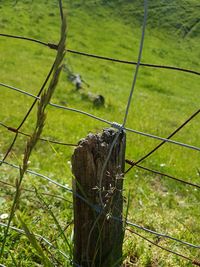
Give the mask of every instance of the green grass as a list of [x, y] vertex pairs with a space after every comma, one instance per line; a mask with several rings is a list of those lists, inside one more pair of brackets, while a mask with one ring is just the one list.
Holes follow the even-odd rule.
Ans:
[[[142, 5], [139, 1], [91, 1], [64, 1], [68, 16], [68, 48], [118, 58], [136, 61], [141, 33]], [[194, 188], [182, 185], [170, 180], [134, 169], [125, 178], [125, 196], [131, 189], [131, 199], [129, 213], [129, 220], [156, 230], [196, 244], [200, 243], [199, 234], [199, 193]], [[173, 131], [199, 107], [200, 92], [199, 87], [199, 77], [189, 74], [167, 70], [160, 70], [141, 67], [139, 73], [127, 123], [127, 127], [165, 137]], [[151, 1], [150, 6], [142, 62], [170, 65], [200, 70], [199, 25], [191, 29], [190, 25], [198, 16], [197, 1]], [[74, 90], [74, 86], [67, 81], [66, 73], [63, 72], [52, 102], [83, 110], [111, 121], [122, 122], [133, 77], [135, 67], [131, 66], [97, 60], [67, 53], [66, 62], [75, 73], [80, 73], [90, 86], [84, 90], [103, 95], [106, 101], [105, 107], [95, 108], [90, 101], [82, 99], [81, 95]], [[55, 51], [33, 43], [0, 37], [1, 53], [1, 82], [18, 87], [32, 93], [37, 94], [50, 68], [55, 56]], [[57, 1], [21, 1], [14, 5], [14, 1], [0, 1], [1, 19], [0, 17], [1, 32], [32, 37], [48, 42], [57, 42], [59, 38], [60, 19]], [[144, 165], [199, 184], [200, 157], [198, 152], [170, 144], [166, 144], [145, 161]], [[99, 132], [107, 125], [82, 115], [49, 107], [43, 136], [62, 141], [76, 143], [90, 132]], [[74, 149], [40, 142], [30, 158], [30, 168], [47, 175], [62, 183], [71, 185], [70, 159]], [[191, 266], [191, 264], [152, 246], [127, 232], [124, 244], [124, 254], [127, 254], [127, 262], [131, 258], [133, 262], [131, 266]], [[20, 203], [23, 219], [33, 231], [45, 236], [52, 240], [56, 237], [58, 230], [54, 221], [32, 192], [23, 192]], [[33, 100], [16, 92], [0, 87], [0, 121], [12, 127], [18, 126]], [[13, 263], [9, 251], [13, 251], [13, 255], [18, 263], [21, 261], [21, 266], [39, 266], [40, 260], [36, 253], [30, 246], [26, 238], [11, 231], [2, 264], [11, 267]], [[127, 145], [126, 158], [137, 160], [157, 145], [158, 141], [127, 132]], [[63, 228], [72, 219], [72, 203], [46, 196], [46, 201], [50, 203], [53, 211]], [[199, 130], [200, 120], [198, 116], [176, 135], [175, 140], [200, 147]], [[23, 187], [34, 188], [64, 197], [68, 200], [73, 200], [67, 192], [37, 178], [27, 175]], [[0, 196], [0, 214], [8, 213], [13, 197], [14, 189], [1, 185]], [[21, 165], [26, 138], [20, 135], [7, 161]], [[192, 258], [198, 258], [198, 251], [161, 239], [159, 243], [186, 254]], [[0, 153], [2, 157], [11, 142], [14, 134], [0, 127]], [[17, 175], [17, 171], [3, 165], [0, 174], [1, 180], [14, 184]], [[26, 122], [22, 130], [31, 133], [34, 128], [36, 108]], [[73, 224], [67, 230], [67, 237], [71, 240]], [[56, 245], [61, 249], [65, 247], [61, 237]], [[68, 266], [56, 251], [55, 256], [62, 262], [63, 266]], [[14, 224], [20, 228], [20, 222], [15, 218]]]

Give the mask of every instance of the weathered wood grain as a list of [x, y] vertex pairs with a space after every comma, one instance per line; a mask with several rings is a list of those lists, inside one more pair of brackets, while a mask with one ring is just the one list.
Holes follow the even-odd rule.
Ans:
[[[116, 133], [115, 129], [105, 129], [102, 134], [89, 134], [85, 139], [81, 140], [72, 157], [72, 169], [74, 176], [73, 187], [74, 193], [74, 259], [75, 263], [85, 267], [91, 266], [95, 267], [102, 266], [100, 267], [121, 266], [123, 235], [123, 227], [122, 222], [117, 222], [109, 217], [114, 216], [122, 218], [123, 202], [122, 190], [123, 188], [123, 176], [125, 164], [125, 147], [126, 139], [124, 131], [121, 133], [115, 145], [103, 176], [102, 185], [101, 190], [99, 187], [100, 176], [104, 162]], [[88, 199], [89, 202], [98, 209], [102, 209], [99, 197], [99, 189], [105, 206], [102, 212], [98, 212], [94, 209], [75, 196], [76, 193]]]

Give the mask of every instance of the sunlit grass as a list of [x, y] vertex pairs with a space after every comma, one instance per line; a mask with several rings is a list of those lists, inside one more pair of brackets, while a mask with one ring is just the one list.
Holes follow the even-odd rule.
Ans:
[[[169, 234], [196, 244], [199, 243], [199, 224], [198, 220], [199, 194], [195, 189], [133, 168], [125, 180], [125, 195], [129, 194], [127, 189], [131, 189], [131, 199], [129, 213], [129, 219], [152, 229]], [[138, 78], [128, 119], [127, 127], [165, 137], [174, 130], [195, 111], [199, 108], [200, 98], [199, 77], [189, 74], [167, 70], [160, 70], [141, 67]], [[128, 6], [124, 5], [120, 15], [116, 6], [112, 8], [107, 5], [102, 6], [89, 1], [85, 5], [67, 1], [65, 5], [68, 15], [68, 48], [107, 56], [136, 61], [141, 32], [140, 24], [134, 16], [126, 17]], [[131, 66], [97, 60], [67, 53], [66, 62], [75, 73], [80, 73], [90, 87], [85, 86], [84, 90], [103, 95], [105, 99], [105, 107], [95, 107], [92, 102], [84, 100], [68, 81], [65, 72], [63, 72], [52, 102], [80, 109], [111, 121], [122, 122], [135, 68]], [[36, 44], [1, 37], [1, 82], [18, 87], [36, 95], [46, 76], [55, 57], [55, 51]], [[57, 1], [21, 1], [14, 6], [12, 1], [1, 2], [1, 32], [27, 36], [40, 39], [47, 42], [58, 42], [60, 20]], [[181, 34], [173, 28], [152, 27], [152, 11], [150, 11], [145, 40], [142, 62], [179, 66], [196, 70], [200, 70], [199, 55], [199, 38], [182, 38]], [[195, 183], [199, 183], [200, 156], [198, 152], [170, 144], [166, 144], [142, 164]], [[76, 143], [90, 132], [100, 132], [107, 125], [82, 115], [49, 107], [43, 136], [62, 141]], [[62, 183], [71, 185], [70, 159], [74, 148], [48, 144], [40, 141], [30, 159], [30, 168], [47, 175]], [[132, 266], [192, 266], [174, 256], [170, 256], [156, 248], [151, 247], [144, 241], [127, 233], [123, 251], [135, 260]], [[23, 192], [21, 203], [24, 220], [34, 231], [47, 236], [51, 239], [55, 238], [57, 230], [54, 222], [46, 212], [41, 208], [41, 204], [33, 193]], [[0, 87], [0, 121], [12, 127], [18, 126], [33, 100], [16, 92]], [[33, 250], [24, 245], [25, 237], [20, 237], [15, 233], [11, 233], [4, 261], [8, 266], [13, 263], [8, 250], [15, 251], [14, 256], [24, 266], [37, 266], [39, 259]], [[151, 150], [160, 141], [158, 141], [127, 132], [127, 158], [137, 160]], [[200, 119], [197, 117], [177, 134], [173, 139], [200, 147], [199, 131]], [[72, 208], [70, 203], [45, 196], [46, 200], [52, 205], [54, 213], [63, 227], [72, 219]], [[36, 188], [70, 199], [67, 193], [37, 178], [27, 175], [23, 187]], [[8, 212], [13, 197], [14, 189], [1, 185], [0, 196], [0, 214]], [[21, 165], [26, 137], [20, 135], [8, 161]], [[12, 133], [1, 127], [0, 153], [2, 158], [14, 136]], [[196, 251], [162, 240], [161, 244], [166, 245], [193, 258], [198, 255]], [[18, 172], [2, 165], [0, 179], [12, 183]], [[30, 134], [33, 130], [36, 113], [35, 108], [22, 129]], [[72, 225], [67, 229], [67, 236], [71, 239]], [[173, 23], [176, 19], [175, 15], [170, 17]], [[16, 226], [20, 227], [19, 221], [15, 220]], [[57, 246], [62, 247], [62, 239]]]

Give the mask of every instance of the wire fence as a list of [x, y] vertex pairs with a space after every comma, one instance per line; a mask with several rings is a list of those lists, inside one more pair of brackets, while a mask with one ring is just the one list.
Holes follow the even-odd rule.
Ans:
[[[125, 64], [129, 64], [136, 65], [133, 81], [124, 116], [123, 123], [111, 122], [106, 119], [98, 117], [90, 113], [66, 106], [59, 105], [51, 102], [47, 103], [57, 109], [62, 109], [68, 112], [74, 112], [90, 118], [104, 123], [116, 129], [117, 133], [116, 137], [113, 142], [103, 166], [101, 173], [101, 180], [116, 141], [120, 133], [125, 130], [136, 134], [161, 141], [161, 143], [137, 161], [126, 159], [126, 163], [130, 165], [130, 168], [124, 173], [126, 174], [134, 167], [142, 169], [151, 173], [157, 174], [166, 178], [172, 179], [178, 182], [200, 189], [200, 185], [190, 182], [184, 181], [184, 180], [140, 165], [140, 163], [151, 156], [156, 151], [165, 144], [168, 143], [197, 151], [200, 151], [200, 147], [176, 141], [171, 139], [200, 113], [200, 108], [196, 111], [188, 118], [174, 131], [166, 138], [139, 131], [125, 127], [126, 123], [137, 79], [138, 71], [140, 67], [145, 67], [167, 69], [175, 71], [179, 71], [199, 76], [200, 72], [192, 70], [172, 66], [168, 66], [145, 63], [141, 62], [147, 17], [148, 5], [148, 1], [144, 0], [144, 14], [143, 25], [139, 49], [137, 62], [116, 59], [73, 50], [67, 49], [68, 52], [83, 56]], [[28, 111], [17, 128], [0, 122], [0, 126], [15, 134], [15, 135], [2, 160], [0, 160], [0, 165], [6, 165], [12, 168], [20, 170], [19, 166], [5, 161], [12, 150], [19, 135], [23, 135], [30, 139], [31, 135], [20, 130], [29, 116], [34, 107], [38, 101], [41, 101], [41, 96], [51, 76], [57, 60], [54, 60], [48, 74], [43, 83], [37, 95], [32, 94], [19, 88], [9, 85], [0, 82], [0, 86], [18, 92], [34, 99], [34, 100]], [[127, 226], [129, 226], [128, 231], [139, 236], [148, 242], [168, 252], [183, 258], [189, 261], [195, 265], [200, 266], [199, 262], [179, 253], [161, 246], [134, 231], [129, 227], [136, 228], [145, 232], [147, 232], [158, 237], [162, 237], [194, 249], [200, 249], [200, 245], [190, 243], [164, 233], [160, 233], [144, 227], [128, 220], [111, 216], [111, 219], [118, 221], [122, 221]], [[104, 205], [101, 194], [102, 192], [102, 185], [100, 180], [99, 197], [101, 201], [101, 206], [97, 207], [93, 205], [85, 198], [83, 196], [76, 193], [70, 188], [58, 182], [59, 179], [52, 179], [49, 177], [40, 173], [27, 169], [26, 172], [31, 175], [39, 177], [67, 191], [83, 201], [98, 213], [104, 212]], [[18, 39], [37, 43], [55, 50], [59, 50], [57, 44], [48, 43], [27, 37], [0, 33], [1, 37]], [[62, 141], [39, 137], [39, 141], [47, 142], [59, 145], [76, 147], [78, 145]], [[24, 231], [13, 226], [2, 223], [0, 223], [0, 227], [9, 228], [23, 235]], [[45, 238], [37, 234], [35, 234], [37, 238], [41, 239], [53, 249], [58, 249]], [[42, 194], [68, 201], [70, 201], [60, 196], [43, 192]], [[62, 3], [60, 0], [59, 5], [61, 20], [62, 22], [64, 17]], [[68, 260], [70, 260], [68, 256], [62, 251], [58, 250], [58, 252]], [[7, 186], [15, 187], [15, 185], [1, 181], [0, 182]], [[21, 189], [23, 190], [34, 193], [34, 190], [23, 188]]]
[[[49, 105], [59, 109], [61, 109], [81, 114], [89, 117], [102, 122], [114, 128], [128, 131], [129, 132], [154, 139], [163, 141], [163, 145], [165, 143], [171, 143], [179, 146], [188, 148], [193, 150], [200, 151], [200, 147], [197, 147], [189, 144], [183, 143], [173, 140], [169, 139], [176, 134], [174, 134], [174, 131], [170, 136], [170, 137], [165, 138], [148, 133], [142, 132], [134, 129], [128, 128], [124, 126], [119, 123], [113, 122], [111, 122], [103, 118], [98, 117], [90, 113], [80, 110], [61, 105], [56, 104], [50, 102]], [[18, 92], [36, 99], [36, 101], [41, 99], [39, 98], [41, 97], [36, 96], [21, 89], [2, 83], [0, 83], [0, 86], [3, 86], [10, 89], [14, 90]], [[200, 109], [195, 112], [195, 115], [192, 115], [192, 119], [199, 114], [200, 110]], [[176, 129], [175, 132], [176, 133], [181, 129], [184, 127], [182, 125]], [[184, 121], [184, 126], [189, 122], [191, 121], [190, 117], [185, 123]], [[17, 133], [18, 129], [16, 129]], [[19, 130], [21, 127], [19, 128], [18, 126]]]
[[[47, 176], [42, 174], [28, 169], [27, 172], [27, 173], [41, 178], [67, 191], [83, 201], [98, 213], [101, 213], [103, 209], [100, 207], [96, 207], [85, 198], [79, 194], [75, 193], [72, 189], [56, 181], [56, 180], [60, 180], [58, 178], [55, 180]], [[125, 222], [128, 226], [131, 226], [152, 234], [158, 236], [160, 236], [167, 239], [173, 240], [184, 245], [188, 246], [193, 248], [200, 249], [200, 245], [190, 244], [192, 243], [187, 242], [171, 236], [167, 234], [157, 232], [150, 229], [144, 227], [135, 223], [134, 223], [127, 220]], [[10, 164], [10, 163], [4, 161], [0, 161], [0, 162], [9, 166], [16, 169], [20, 170], [20, 167], [14, 164]], [[122, 219], [112, 216], [111, 215], [111, 219], [118, 221], [121, 221], [121, 220]], [[124, 219], [123, 221], [121, 222], [124, 222]]]

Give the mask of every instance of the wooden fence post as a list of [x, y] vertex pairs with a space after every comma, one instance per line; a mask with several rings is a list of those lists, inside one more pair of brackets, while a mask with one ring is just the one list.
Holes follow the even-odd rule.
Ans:
[[[120, 267], [122, 263], [123, 227], [123, 222], [111, 219], [112, 216], [122, 218], [123, 202], [122, 190], [123, 188], [123, 176], [125, 164], [125, 153], [126, 139], [125, 132], [120, 133], [119, 137], [115, 145], [103, 176], [102, 185], [102, 190], [99, 189], [99, 183], [101, 171], [111, 145], [117, 133], [115, 129], [104, 129], [102, 134], [89, 134], [85, 139], [81, 140], [72, 157], [72, 169], [74, 176], [73, 186], [74, 194], [74, 263], [83, 267]], [[102, 210], [99, 197], [100, 191], [102, 199], [105, 204], [103, 211]], [[78, 195], [85, 197], [92, 207], [76, 196]]]

